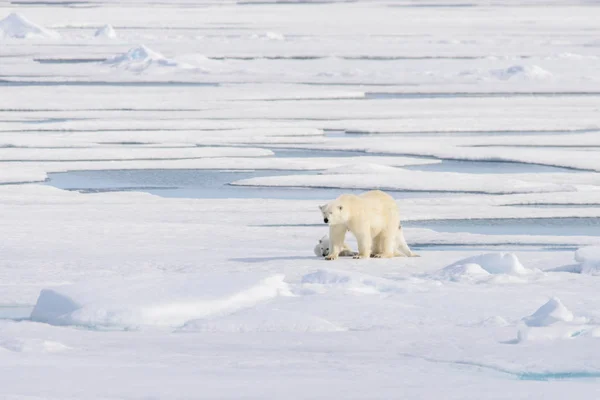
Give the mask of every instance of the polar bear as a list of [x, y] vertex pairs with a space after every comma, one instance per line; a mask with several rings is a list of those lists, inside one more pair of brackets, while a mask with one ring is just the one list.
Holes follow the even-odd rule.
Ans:
[[[314, 251], [315, 255], [319, 257], [325, 257], [329, 255], [331, 247], [330, 242], [328, 235], [326, 235], [321, 238], [316, 246], [315, 245]], [[355, 252], [344, 242], [341, 250], [339, 256], [344, 257], [354, 256], [358, 253]]]
[[[399, 226], [396, 236], [396, 243], [394, 257], [420, 257], [419, 255], [413, 252], [409, 247], [404, 237], [403, 233], [402, 226]], [[315, 255], [322, 257], [328, 256], [331, 248], [328, 235], [324, 235], [319, 241], [314, 250]], [[342, 249], [339, 255], [341, 257], [353, 256], [357, 254], [344, 242]]]
[[355, 258], [369, 258], [372, 253], [374, 257], [383, 258], [395, 257], [396, 235], [400, 225], [400, 219], [398, 207], [394, 199], [389, 195], [379, 190], [374, 190], [357, 195], [345, 194], [325, 205], [319, 206], [325, 221], [329, 226], [329, 236], [331, 243], [330, 253], [325, 259], [332, 260], [337, 259], [342, 250], [346, 231], [349, 230], [357, 239], [359, 251]]

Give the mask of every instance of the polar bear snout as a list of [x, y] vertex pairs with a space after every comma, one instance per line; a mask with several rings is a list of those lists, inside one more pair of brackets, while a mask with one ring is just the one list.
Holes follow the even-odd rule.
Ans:
[[326, 223], [326, 225], [329, 221], [329, 219], [328, 218], [324, 218], [324, 223]]

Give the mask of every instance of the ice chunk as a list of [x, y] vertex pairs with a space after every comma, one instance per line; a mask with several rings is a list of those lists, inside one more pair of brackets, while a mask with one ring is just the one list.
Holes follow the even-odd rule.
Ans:
[[109, 24], [107, 24], [97, 30], [94, 35], [96, 37], [102, 38], [113, 39], [117, 37], [117, 35], [113, 27]]
[[283, 279], [283, 275], [262, 276], [254, 274], [221, 274], [194, 278], [150, 279], [115, 281], [113, 280], [84, 285], [72, 285], [42, 290], [31, 315], [31, 320], [58, 325], [74, 325], [123, 329], [133, 329], [145, 326], [178, 327], [191, 320], [231, 312], [248, 307], [280, 295], [290, 295], [288, 286]]
[[536, 65], [528, 66], [515, 65], [504, 69], [499, 69], [491, 70], [490, 73], [492, 76], [497, 78], [501, 80], [544, 80], [553, 78], [553, 74]]
[[115, 67], [137, 72], [142, 72], [151, 67], [180, 68], [193, 68], [191, 65], [179, 62], [165, 57], [161, 54], [143, 45], [131, 49], [125, 53], [120, 54], [107, 59], [104, 63]]
[[579, 271], [583, 274], [600, 275], [600, 246], [591, 246], [577, 250], [575, 254], [575, 259], [579, 264]]
[[21, 38], [19, 39], [37, 37], [46, 38], [57, 38], [61, 36], [58, 33], [44, 28], [30, 21], [22, 15], [17, 13], [12, 13], [0, 21], [0, 37]]

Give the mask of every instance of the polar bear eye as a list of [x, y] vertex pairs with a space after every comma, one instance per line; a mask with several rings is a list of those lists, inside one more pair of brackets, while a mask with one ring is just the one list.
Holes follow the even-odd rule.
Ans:
[[344, 208], [341, 206], [338, 207], [340, 211], [341, 210]]

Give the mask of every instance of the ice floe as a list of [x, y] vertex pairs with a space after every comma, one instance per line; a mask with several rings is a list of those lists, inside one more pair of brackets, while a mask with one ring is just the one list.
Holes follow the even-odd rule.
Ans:
[[303, 176], [305, 175], [291, 176], [263, 177], [246, 179], [233, 182], [232, 184], [242, 186], [289, 187], [324, 187], [331, 188], [366, 189], [378, 188], [384, 190], [413, 191], [436, 191], [507, 194], [514, 193], [524, 193], [574, 191], [574, 187], [570, 185], [526, 181], [512, 177], [504, 176], [500, 179], [494, 179], [489, 176], [455, 173], [410, 171], [399, 169], [395, 172], [388, 174], [372, 173], [357, 173], [345, 174], [338, 171], [334, 174]]
[[397, 168], [385, 165], [370, 163], [358, 163], [357, 164], [341, 165], [343, 166], [324, 170], [319, 173], [325, 175], [350, 174], [392, 174], [402, 172]]

